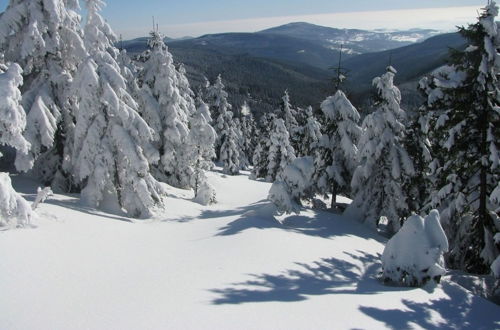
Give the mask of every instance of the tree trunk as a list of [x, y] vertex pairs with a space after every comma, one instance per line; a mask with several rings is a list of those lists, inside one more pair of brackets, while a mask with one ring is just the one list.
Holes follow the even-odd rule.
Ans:
[[333, 182], [332, 185], [332, 192], [331, 205], [331, 209], [335, 209], [336, 207], [336, 200], [337, 190], [337, 186], [335, 182]]

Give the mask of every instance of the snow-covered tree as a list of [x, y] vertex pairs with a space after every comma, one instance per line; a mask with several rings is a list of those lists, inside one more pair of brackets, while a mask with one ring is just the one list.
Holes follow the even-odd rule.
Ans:
[[290, 138], [290, 142], [293, 148], [297, 151], [300, 140], [300, 131], [298, 123], [296, 118], [297, 116], [297, 111], [291, 107], [290, 98], [288, 91], [285, 91], [281, 101], [280, 107], [276, 113], [277, 117], [283, 119], [285, 127], [289, 134]]
[[394, 68], [388, 67], [387, 72], [380, 77], [374, 78], [373, 83], [377, 89], [376, 110], [365, 118], [362, 125], [362, 134], [359, 142], [358, 165], [353, 175], [352, 185], [355, 195], [351, 208], [355, 208], [361, 211], [361, 215], [369, 224], [378, 226], [381, 216], [385, 216], [389, 221], [387, 230], [390, 234], [397, 232], [408, 208], [407, 198], [404, 194], [403, 185], [405, 178], [414, 174], [413, 165], [403, 144], [405, 133], [405, 111], [400, 107], [401, 95], [399, 89], [392, 83], [396, 72]]
[[87, 21], [85, 27], [85, 43], [90, 55], [80, 66], [73, 85], [73, 92], [77, 96], [76, 121], [73, 165], [75, 176], [83, 185], [82, 198], [89, 205], [106, 209], [124, 209], [131, 217], [151, 217], [154, 208], [162, 204], [162, 196], [165, 192], [161, 184], [154, 179], [150, 172], [149, 164], [159, 160], [159, 156], [151, 144], [153, 137], [152, 130], [139, 115], [136, 103], [126, 90], [126, 82], [121, 74], [119, 65], [116, 61], [117, 50], [113, 46], [115, 40], [110, 27], [99, 14], [103, 2], [99, 0], [86, 0], [87, 10]]
[[6, 62], [17, 62], [23, 69], [24, 84], [22, 88], [23, 106], [27, 114], [27, 128], [25, 136], [32, 146], [28, 154], [18, 153], [17, 167], [21, 170], [29, 170], [35, 162], [35, 172], [43, 182], [59, 189], [68, 189], [70, 172], [72, 138], [74, 126], [74, 119], [71, 112], [73, 98], [69, 93], [69, 88], [73, 74], [86, 55], [85, 48], [81, 37], [80, 18], [76, 11], [78, 7], [78, 0], [11, 0], [0, 18], [0, 47], [4, 52]]
[[438, 69], [426, 83], [428, 98], [426, 106], [431, 115], [431, 137], [432, 152], [434, 159], [431, 164], [431, 177], [435, 186], [431, 194], [432, 200], [429, 206], [439, 209], [445, 230], [450, 238], [450, 251], [447, 255], [447, 266], [477, 273], [487, 273], [499, 253], [493, 241], [493, 237], [500, 229], [499, 213], [500, 199], [493, 196], [499, 192], [498, 186], [500, 175], [500, 157], [498, 141], [500, 141], [500, 94], [498, 77], [500, 73], [500, 36], [496, 20], [498, 8], [495, 2], [491, 1], [480, 15], [477, 23], [461, 28], [458, 32], [471, 44], [463, 51], [452, 51], [450, 65]]
[[303, 156], [313, 156], [316, 150], [319, 146], [320, 141], [322, 136], [321, 129], [321, 125], [313, 114], [312, 107], [309, 107], [302, 111], [304, 115], [303, 122], [299, 124], [297, 141], [299, 141], [296, 151], [298, 155]]
[[293, 212], [298, 214], [302, 205], [301, 200], [302, 198], [307, 196], [312, 186], [312, 176], [314, 172], [314, 161], [313, 157], [307, 156], [305, 157], [295, 158], [291, 163], [286, 166], [279, 179], [276, 180], [271, 187], [268, 198], [271, 201], [275, 204], [279, 213], [285, 213], [289, 214]]
[[153, 172], [156, 178], [179, 188], [189, 188], [193, 172], [191, 154], [188, 141], [189, 130], [188, 121], [194, 107], [194, 101], [190, 95], [189, 85], [182, 72], [177, 71], [173, 62], [173, 58], [164, 42], [161, 34], [153, 30], [150, 37], [148, 54], [144, 56], [145, 60], [142, 64], [142, 69], [139, 76], [141, 90], [140, 95], [142, 116], [149, 125], [157, 134], [155, 144], [161, 156], [160, 161]]
[[241, 113], [240, 123], [241, 139], [241, 154], [244, 155], [244, 160], [246, 161], [247, 167], [253, 163], [253, 153], [255, 149], [256, 142], [256, 138], [255, 134], [256, 132], [256, 128], [255, 121], [250, 108], [246, 102], [242, 106], [240, 113]]
[[268, 170], [269, 142], [270, 134], [273, 122], [276, 117], [274, 114], [269, 113], [265, 113], [261, 118], [259, 122], [259, 127], [256, 131], [256, 135], [258, 138], [254, 152], [252, 158], [253, 167], [251, 175], [251, 179], [266, 178], [267, 176]]
[[422, 211], [429, 196], [429, 189], [430, 183], [428, 175], [429, 171], [429, 166], [432, 159], [430, 142], [428, 137], [429, 133], [429, 117], [425, 107], [421, 107], [414, 113], [409, 113], [409, 117], [404, 144], [407, 151], [414, 165], [414, 174], [406, 178], [404, 185], [405, 194], [408, 198], [408, 215], [414, 213], [418, 214]]
[[[6, 72], [0, 74], [0, 145], [7, 145], [15, 149], [22, 154], [27, 154], [29, 150], [30, 146], [29, 142], [24, 138], [22, 134], [26, 124], [26, 116], [21, 104], [21, 94], [19, 87], [23, 81], [21, 67], [15, 63], [5, 68]], [[7, 173], [0, 173], [0, 227], [9, 226], [13, 227], [28, 225], [34, 215], [29, 205], [23, 197], [16, 193], [12, 186], [10, 178]], [[0, 73], [4, 69], [0, 68]], [[3, 156], [0, 152], [0, 158]]]
[[[22, 70], [20, 66], [14, 63], [9, 66], [5, 73], [0, 73], [0, 145], [6, 145], [12, 147], [22, 154], [27, 154], [30, 148], [30, 144], [22, 134], [26, 126], [26, 115], [21, 104], [22, 99], [19, 87], [23, 84]], [[0, 157], [3, 155], [0, 152]]]
[[210, 85], [207, 90], [207, 96], [206, 94], [207, 102], [210, 107], [211, 115], [216, 121], [215, 128], [218, 138], [216, 144], [216, 154], [219, 159], [220, 157], [220, 148], [223, 142], [222, 133], [224, 129], [222, 123], [219, 123], [219, 118], [224, 118], [226, 112], [231, 110], [232, 105], [227, 102], [228, 94], [225, 90], [221, 75], [218, 76], [214, 84]]
[[31, 219], [34, 217], [34, 213], [31, 208], [28, 202], [12, 188], [11, 180], [8, 173], [0, 173], [0, 227], [22, 227], [30, 224]]
[[217, 126], [221, 129], [219, 138], [221, 143], [219, 160], [223, 165], [223, 172], [230, 175], [238, 175], [240, 168], [240, 151], [238, 143], [239, 135], [233, 119], [233, 115], [232, 111], [225, 111], [220, 114], [218, 119]]
[[281, 174], [289, 163], [295, 159], [295, 152], [290, 143], [290, 138], [283, 119], [277, 118], [273, 122], [272, 129], [269, 136], [268, 144], [269, 148], [266, 180], [273, 183]]
[[325, 123], [323, 129], [323, 135], [319, 142], [319, 146], [316, 151], [315, 168], [316, 168], [314, 181], [315, 181], [318, 191], [324, 194], [331, 193], [332, 197], [331, 207], [335, 207], [336, 203], [336, 195], [340, 193], [348, 193], [351, 179], [357, 163], [358, 150], [357, 145], [362, 132], [358, 124], [360, 116], [357, 110], [351, 103], [343, 91], [339, 90], [332, 96], [330, 96], [322, 102], [321, 109], [324, 115]]
[[383, 278], [384, 282], [390, 282], [405, 286], [421, 286], [430, 281], [439, 282], [441, 277], [445, 274], [443, 253], [448, 252], [448, 241], [440, 222], [439, 212], [433, 209], [425, 219], [417, 215], [410, 216], [405, 222], [401, 229], [389, 240], [385, 248], [382, 256]]
[[196, 154], [191, 158], [195, 161], [192, 166], [194, 170], [194, 174], [191, 179], [192, 180], [191, 184], [197, 197], [199, 188], [206, 180], [205, 171], [209, 170], [213, 168], [213, 164], [212, 160], [215, 156], [214, 145], [216, 138], [216, 132], [210, 124], [211, 120], [209, 109], [205, 103], [201, 103], [196, 112], [190, 119], [190, 125], [189, 142], [191, 147], [191, 151]]

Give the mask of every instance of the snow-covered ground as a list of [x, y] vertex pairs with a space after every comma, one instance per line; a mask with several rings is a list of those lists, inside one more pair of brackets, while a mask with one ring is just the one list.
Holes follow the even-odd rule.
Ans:
[[[39, 208], [40, 219], [36, 220], [33, 228], [0, 232], [0, 329], [313, 329], [392, 328], [489, 329], [500, 328], [500, 307], [472, 294], [446, 279], [434, 290], [388, 287], [381, 284], [376, 278], [380, 270], [380, 257], [386, 240], [362, 225], [334, 214], [308, 211], [299, 216], [272, 218], [272, 205], [265, 201], [270, 184], [248, 180], [248, 176], [225, 177], [219, 173], [209, 173], [209, 180], [217, 188], [219, 205], [205, 207], [189, 202], [190, 192], [172, 191], [166, 215], [154, 220], [136, 221], [87, 209], [80, 204], [77, 196], [57, 195]], [[34, 192], [36, 185], [27, 179], [15, 178], [15, 187], [25, 193]]]

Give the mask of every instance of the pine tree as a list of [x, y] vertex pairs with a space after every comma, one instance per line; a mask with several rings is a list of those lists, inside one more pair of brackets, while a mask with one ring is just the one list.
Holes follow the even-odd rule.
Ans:
[[283, 119], [285, 127], [289, 134], [290, 138], [290, 142], [293, 148], [297, 150], [300, 142], [299, 139], [299, 127], [296, 119], [297, 115], [297, 112], [294, 108], [293, 110], [290, 101], [290, 97], [288, 91], [285, 91], [280, 107], [277, 112], [277, 117]]
[[253, 167], [251, 175], [251, 179], [265, 178], [267, 177], [268, 171], [269, 142], [272, 125], [276, 116], [270, 113], [265, 113], [261, 118], [259, 122], [259, 127], [257, 130], [256, 136], [258, 137], [255, 150], [252, 159]]
[[153, 172], [156, 178], [179, 188], [190, 188], [193, 172], [191, 155], [188, 142], [189, 129], [188, 122], [194, 107], [194, 101], [191, 96], [189, 85], [182, 72], [177, 71], [173, 63], [173, 58], [164, 42], [161, 33], [152, 30], [149, 42], [150, 51], [144, 57], [144, 62], [139, 76], [141, 101], [141, 110], [143, 118], [156, 133], [156, 146], [161, 156], [159, 164], [155, 167]]
[[302, 198], [307, 197], [312, 184], [312, 176], [314, 172], [314, 161], [313, 157], [307, 156], [305, 157], [295, 158], [291, 163], [286, 166], [279, 179], [277, 179], [272, 185], [269, 194], [268, 199], [276, 205], [278, 213], [294, 213], [299, 214], [302, 203]]
[[498, 14], [498, 7], [492, 1], [481, 14], [477, 23], [459, 29], [459, 33], [471, 44], [465, 50], [452, 52], [450, 64], [436, 71], [426, 85], [428, 97], [426, 106], [431, 114], [431, 138], [432, 152], [434, 159], [431, 164], [431, 177], [435, 186], [431, 194], [432, 200], [429, 206], [438, 208], [441, 214], [445, 230], [450, 238], [450, 251], [446, 257], [448, 266], [476, 273], [486, 273], [490, 271], [490, 266], [499, 253], [493, 241], [493, 237], [500, 227], [498, 213], [500, 200], [494, 197], [497, 190], [500, 175], [498, 142], [500, 138], [500, 98], [498, 77], [499, 73], [499, 65], [500, 36], [495, 20]]
[[241, 133], [241, 154], [244, 155], [244, 160], [247, 167], [253, 164], [253, 151], [254, 153], [256, 142], [255, 144], [256, 136], [255, 137], [256, 130], [255, 121], [250, 108], [245, 101], [241, 109], [240, 127]]
[[312, 107], [308, 107], [303, 111], [305, 115], [305, 122], [299, 129], [300, 134], [298, 140], [299, 141], [297, 154], [301, 156], [313, 156], [315, 152], [319, 145], [322, 136], [320, 124], [313, 114]]
[[332, 197], [331, 206], [333, 209], [336, 205], [336, 195], [340, 193], [348, 194], [349, 190], [349, 186], [356, 164], [358, 152], [357, 144], [362, 132], [358, 124], [360, 116], [357, 110], [342, 91], [338, 90], [334, 95], [327, 98], [320, 106], [325, 118], [325, 123], [322, 136], [316, 154], [315, 165], [316, 169], [314, 177], [318, 191], [324, 194], [331, 193]]
[[[26, 116], [21, 104], [21, 94], [19, 87], [23, 81], [21, 67], [16, 64], [12, 64], [5, 68], [7, 72], [3, 72], [4, 67], [0, 67], [0, 146], [5, 145], [12, 147], [22, 154], [27, 154], [29, 150], [30, 146], [29, 142], [24, 138], [22, 134], [26, 124]], [[0, 173], [0, 227], [9, 226], [13, 227], [28, 225], [34, 215], [27, 201], [13, 189], [8, 173]], [[2, 154], [0, 152], [0, 159]]]
[[217, 158], [220, 158], [220, 149], [223, 141], [222, 136], [223, 126], [219, 125], [219, 118], [224, 118], [226, 112], [231, 110], [232, 105], [227, 102], [228, 94], [225, 90], [225, 87], [222, 81], [221, 75], [218, 75], [215, 83], [207, 88], [207, 103], [209, 104], [212, 118], [213, 118], [217, 121], [214, 127], [218, 136], [216, 144], [216, 152]]
[[201, 103], [197, 111], [190, 120], [190, 127], [189, 140], [191, 151], [196, 154], [192, 158], [194, 159], [194, 163], [192, 166], [194, 170], [194, 174], [192, 178], [191, 186], [193, 187], [196, 197], [200, 187], [206, 180], [205, 171], [209, 170], [213, 168], [213, 164], [212, 160], [215, 156], [214, 145], [216, 138], [216, 132], [210, 124], [211, 120], [209, 109], [205, 103]]
[[221, 129], [219, 138], [221, 143], [219, 160], [223, 165], [223, 173], [231, 175], [235, 175], [239, 174], [240, 166], [240, 151], [238, 143], [238, 134], [233, 119], [233, 115], [232, 111], [225, 111], [218, 116], [217, 127]]
[[83, 184], [82, 199], [91, 206], [108, 209], [115, 208], [124, 209], [131, 217], [151, 217], [154, 208], [162, 205], [162, 196], [165, 192], [162, 186], [150, 174], [149, 164], [158, 161], [159, 156], [151, 144], [153, 137], [151, 129], [137, 112], [137, 104], [127, 92], [125, 82], [116, 59], [117, 51], [113, 45], [115, 40], [110, 27], [104, 21], [99, 12], [104, 3], [99, 0], [85, 0], [88, 12], [85, 28], [85, 43], [90, 55], [80, 66], [74, 82], [73, 90], [77, 98], [76, 121], [73, 164], [76, 178]]
[[352, 207], [359, 209], [366, 222], [378, 226], [381, 217], [385, 216], [388, 220], [387, 232], [392, 233], [398, 232], [402, 220], [408, 209], [408, 198], [404, 194], [403, 185], [405, 178], [414, 174], [413, 165], [403, 144], [405, 130], [404, 121], [406, 117], [405, 111], [400, 108], [401, 95], [399, 90], [393, 83], [396, 70], [389, 66], [387, 72], [383, 75], [374, 79], [373, 83], [377, 90], [377, 95], [374, 112], [368, 115], [364, 120], [362, 126], [363, 133], [359, 142], [358, 165], [353, 175], [352, 185], [355, 195]]
[[295, 159], [295, 152], [290, 143], [290, 138], [283, 119], [277, 118], [273, 122], [272, 130], [271, 130], [268, 143], [269, 149], [266, 181], [270, 182], [274, 182], [281, 174], [289, 163]]
[[[26, 126], [26, 115], [21, 104], [22, 99], [19, 87], [23, 84], [22, 69], [18, 64], [14, 63], [6, 68], [6, 72], [0, 69], [0, 145], [6, 145], [15, 149], [22, 154], [28, 154], [30, 148], [30, 144], [22, 134]], [[21, 166], [22, 169], [27, 166]], [[0, 157], [3, 155], [0, 152]]]
[[404, 185], [405, 194], [408, 198], [408, 215], [421, 213], [429, 197], [429, 191], [430, 181], [428, 175], [430, 163], [432, 160], [430, 149], [430, 142], [428, 137], [429, 133], [429, 117], [425, 107], [421, 107], [414, 113], [410, 113], [404, 142], [407, 151], [414, 165], [414, 174], [406, 178]]
[[53, 0], [49, 2], [42, 0], [12, 0], [0, 17], [0, 49], [5, 51], [5, 61], [10, 62], [17, 62], [23, 69], [24, 84], [22, 88], [23, 106], [27, 114], [27, 125], [26, 138], [33, 146], [28, 154], [18, 153], [17, 167], [26, 171], [35, 165], [35, 172], [43, 182], [59, 190], [68, 190], [71, 185], [70, 178], [71, 150], [74, 125], [74, 119], [71, 111], [73, 99], [69, 93], [71, 79], [78, 66], [86, 56], [80, 25], [80, 18], [75, 10], [79, 8], [76, 0]]

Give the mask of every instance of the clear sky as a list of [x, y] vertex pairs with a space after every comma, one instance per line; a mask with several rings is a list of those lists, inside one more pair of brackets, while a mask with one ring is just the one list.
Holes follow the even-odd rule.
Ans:
[[[486, 4], [487, 0], [312, 0], [186, 0], [107, 0], [107, 5], [102, 14], [111, 24], [116, 33], [128, 38], [146, 35], [151, 27], [153, 14], [159, 23], [161, 32], [171, 37], [196, 36], [208, 33], [227, 32], [250, 32], [294, 21], [304, 21], [333, 27], [371, 29], [381, 28], [392, 29], [423, 28], [433, 28], [441, 30], [452, 30], [454, 26], [472, 22], [477, 15], [477, 10]], [[0, 0], [0, 11], [6, 7], [8, 0]]]

